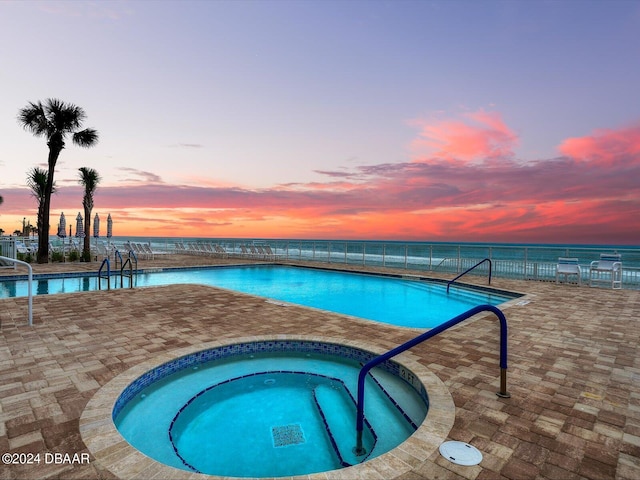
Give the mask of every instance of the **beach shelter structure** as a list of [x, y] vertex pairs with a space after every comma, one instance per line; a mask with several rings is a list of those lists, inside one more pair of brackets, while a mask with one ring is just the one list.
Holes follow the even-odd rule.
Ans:
[[98, 213], [96, 213], [94, 217], [93, 224], [93, 237], [95, 238], [99, 238], [100, 234], [99, 235], [100, 225], [100, 219]]

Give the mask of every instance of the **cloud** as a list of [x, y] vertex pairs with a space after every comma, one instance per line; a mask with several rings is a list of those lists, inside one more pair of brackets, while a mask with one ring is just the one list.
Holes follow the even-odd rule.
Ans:
[[[636, 184], [640, 175], [640, 126], [597, 131], [579, 138], [568, 139], [558, 147], [562, 156], [522, 163], [509, 150], [516, 140], [499, 115], [480, 113], [468, 114], [480, 123], [479, 133], [490, 140], [475, 143], [472, 151], [489, 153], [469, 161], [461, 144], [462, 157], [453, 156], [456, 149], [449, 148], [447, 155], [422, 156], [418, 161], [362, 165], [315, 172], [326, 176], [327, 182], [287, 183], [259, 189], [226, 184], [174, 185], [164, 183], [157, 175], [131, 168], [121, 169], [136, 181], [100, 186], [95, 195], [95, 211], [110, 212], [119, 218], [121, 229], [144, 229], [145, 235], [310, 237], [321, 238], [377, 238], [419, 240], [637, 244], [637, 233], [640, 229], [640, 192]], [[15, 214], [21, 221], [25, 205], [37, 206], [25, 188], [1, 191], [5, 199], [0, 215]], [[81, 210], [82, 188], [76, 186], [62, 186], [52, 200], [52, 212]]]
[[558, 148], [562, 154], [575, 159], [606, 165], [617, 163], [640, 164], [640, 123], [616, 130], [606, 129], [596, 131], [591, 135], [566, 139]]
[[410, 145], [418, 160], [424, 156], [445, 158], [449, 160], [468, 161], [480, 159], [512, 156], [514, 147], [518, 144], [518, 137], [504, 122], [499, 112], [489, 112], [481, 111], [462, 114], [462, 119], [431, 121], [418, 119], [408, 123], [420, 129], [418, 136]]
[[195, 143], [179, 143], [174, 145], [170, 145], [171, 148], [188, 148], [197, 149], [204, 148], [204, 145]]
[[136, 169], [128, 167], [121, 167], [116, 169], [129, 175], [133, 175], [133, 177], [129, 176], [123, 179], [123, 181], [135, 182], [152, 183], [152, 184], [159, 183], [163, 183], [161, 177], [151, 172], [143, 171]]

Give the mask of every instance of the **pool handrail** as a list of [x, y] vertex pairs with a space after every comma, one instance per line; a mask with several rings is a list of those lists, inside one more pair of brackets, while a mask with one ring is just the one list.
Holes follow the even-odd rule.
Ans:
[[488, 284], [491, 285], [492, 271], [492, 260], [488, 258], [485, 258], [471, 267], [466, 270], [447, 283], [447, 293], [449, 293], [450, 285], [463, 276], [471, 271], [485, 262], [489, 262], [489, 269]]
[[[101, 282], [102, 278], [106, 278], [107, 280], [107, 289], [110, 290], [110, 276], [111, 278], [110, 269], [110, 262], [108, 258], [104, 258], [104, 259], [99, 269], [98, 274], [98, 289], [101, 289]], [[102, 272], [103, 268], [106, 264], [107, 269], [107, 273], [106, 277], [103, 277]]]
[[114, 253], [114, 266], [116, 270], [118, 267], [118, 258], [120, 261], [120, 265], [122, 266], [124, 262], [123, 258], [119, 250], [115, 248]]
[[129, 259], [133, 258], [133, 260], [135, 263], [135, 268], [137, 272], [138, 264], [138, 259], [136, 254], [134, 250], [129, 250], [128, 255], [129, 255]]
[[366, 453], [362, 445], [362, 439], [364, 416], [364, 390], [366, 377], [371, 369], [385, 361], [411, 348], [477, 314], [486, 311], [494, 313], [500, 322], [500, 391], [495, 394], [502, 398], [511, 398], [506, 389], [507, 349], [507, 324], [505, 315], [501, 310], [492, 305], [485, 304], [476, 306], [444, 323], [427, 331], [389, 351], [372, 359], [360, 369], [357, 386], [357, 398], [356, 427], [357, 443], [354, 451], [358, 456]]
[[32, 268], [30, 264], [21, 260], [15, 259], [10, 257], [0, 256], [0, 260], [12, 262], [12, 263], [26, 266], [28, 269], [28, 325], [31, 326], [33, 325], [33, 294], [32, 290], [33, 272]]
[[[131, 257], [128, 257], [122, 266], [120, 270], [120, 276], [121, 288], [124, 288], [124, 277], [127, 276], [130, 280], [130, 288], [133, 288], [133, 268], [131, 260]], [[125, 275], [124, 271], [128, 263], [129, 269], [129, 273]]]

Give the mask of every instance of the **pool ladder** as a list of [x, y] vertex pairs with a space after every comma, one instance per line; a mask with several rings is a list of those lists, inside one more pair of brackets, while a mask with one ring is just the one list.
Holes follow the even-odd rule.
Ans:
[[479, 305], [424, 333], [373, 359], [363, 366], [359, 373], [357, 385], [356, 437], [356, 446], [354, 450], [355, 454], [361, 456], [367, 453], [362, 440], [364, 421], [364, 396], [365, 380], [370, 370], [376, 366], [405, 351], [452, 327], [465, 320], [485, 311], [494, 313], [500, 322], [500, 390], [495, 394], [502, 398], [510, 398], [510, 394], [507, 392], [506, 383], [507, 359], [507, 323], [506, 318], [502, 311], [493, 305]]
[[[120, 284], [121, 288], [124, 288], [124, 277], [129, 278], [129, 288], [133, 288], [134, 278], [134, 274], [137, 273], [138, 268], [137, 255], [130, 249], [128, 257], [125, 261], [118, 250], [115, 250], [114, 257], [115, 268], [118, 269], [118, 259], [120, 262]], [[98, 272], [98, 288], [101, 290], [102, 280], [107, 280], [107, 289], [111, 289], [111, 284], [110, 279], [111, 275], [110, 262], [108, 257], [104, 259]], [[103, 269], [106, 265], [106, 276], [103, 272]]]

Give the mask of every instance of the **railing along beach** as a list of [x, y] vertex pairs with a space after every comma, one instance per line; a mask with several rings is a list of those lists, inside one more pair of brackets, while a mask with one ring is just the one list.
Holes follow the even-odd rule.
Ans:
[[[159, 254], [182, 253], [204, 255], [216, 255], [240, 258], [247, 257], [269, 261], [297, 261], [404, 269], [408, 271], [441, 273], [456, 276], [484, 259], [490, 259], [494, 277], [543, 281], [555, 281], [556, 265], [560, 257], [578, 258], [581, 267], [583, 284], [588, 285], [591, 261], [599, 260], [601, 253], [617, 253], [622, 255], [622, 287], [628, 289], [640, 289], [640, 247], [582, 246], [490, 244], [381, 241], [298, 240], [290, 239], [266, 239], [147, 237], [134, 240], [149, 245], [153, 252]], [[474, 275], [488, 276], [489, 263], [474, 269]], [[129, 238], [114, 238], [110, 243], [124, 246]], [[15, 243], [13, 238], [3, 249], [6, 250]]]
[[[598, 260], [601, 253], [618, 253], [622, 255], [623, 277], [623, 288], [640, 289], [640, 248], [635, 247], [524, 245], [432, 243], [407, 242], [263, 239], [205, 239], [175, 238], [161, 239], [150, 239], [152, 248], [159, 253], [181, 253], [175, 248], [176, 242], [185, 245], [207, 243], [223, 249], [226, 255], [239, 258], [249, 256], [270, 260], [311, 262], [405, 269], [409, 271], [442, 273], [457, 275], [485, 259], [490, 259], [494, 277], [543, 281], [555, 281], [556, 266], [559, 257], [574, 257], [579, 259], [584, 284], [588, 284], [590, 263], [594, 260]], [[249, 247], [269, 247], [274, 255], [261, 257], [251, 253]], [[475, 275], [488, 276], [489, 262], [473, 270]], [[186, 248], [182, 253], [189, 253]]]

